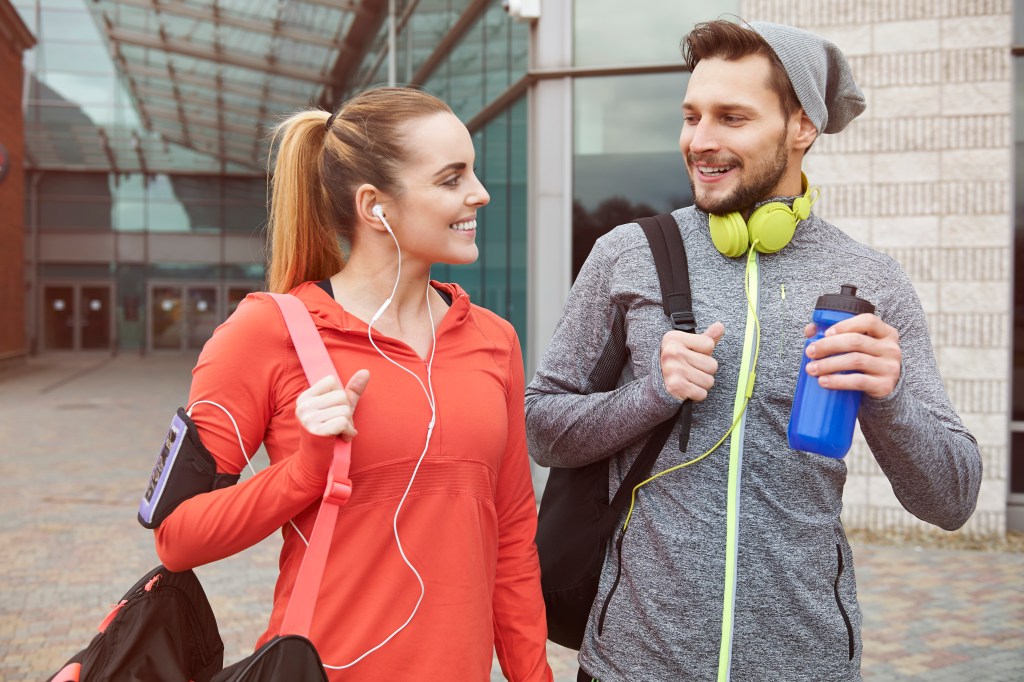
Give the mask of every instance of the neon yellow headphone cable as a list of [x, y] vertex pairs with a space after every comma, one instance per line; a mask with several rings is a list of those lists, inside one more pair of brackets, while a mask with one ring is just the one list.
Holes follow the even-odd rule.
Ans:
[[761, 327], [757, 313], [753, 306], [750, 293], [749, 278], [752, 260], [755, 256], [755, 245], [759, 242], [755, 241], [749, 248], [744, 280], [744, 287], [748, 308], [755, 322], [756, 330], [756, 338], [753, 362], [751, 367], [749, 381], [744, 398], [743, 408], [736, 416], [728, 430], [711, 448], [696, 458], [674, 466], [660, 472], [637, 484], [632, 490], [630, 506], [623, 527], [623, 534], [627, 529], [635, 506], [637, 493], [641, 487], [665, 475], [696, 463], [702, 460], [716, 450], [729, 436], [740, 422], [751, 398], [756, 376], [756, 367], [759, 354], [761, 338]]

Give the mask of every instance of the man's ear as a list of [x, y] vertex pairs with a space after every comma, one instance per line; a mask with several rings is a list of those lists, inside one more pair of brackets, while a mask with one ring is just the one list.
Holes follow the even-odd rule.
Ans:
[[798, 113], [794, 114], [791, 120], [794, 131], [793, 142], [793, 146], [794, 150], [806, 153], [818, 136], [818, 131], [807, 115], [805, 111], [801, 108]]

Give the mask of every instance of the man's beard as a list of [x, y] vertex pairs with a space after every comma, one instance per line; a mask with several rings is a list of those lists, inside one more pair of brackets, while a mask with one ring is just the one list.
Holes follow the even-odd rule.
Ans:
[[741, 180], [740, 184], [730, 193], [717, 199], [710, 199], [699, 197], [693, 177], [697, 171], [695, 165], [698, 160], [707, 165], [735, 165], [733, 164], [722, 164], [714, 160], [710, 162], [694, 154], [688, 155], [690, 172], [688, 175], [696, 207], [705, 212], [714, 215], [724, 215], [734, 212], [743, 212], [751, 208], [758, 202], [771, 197], [773, 192], [788, 170], [788, 157], [785, 131], [780, 138], [773, 157], [765, 160], [752, 170], [749, 176]]

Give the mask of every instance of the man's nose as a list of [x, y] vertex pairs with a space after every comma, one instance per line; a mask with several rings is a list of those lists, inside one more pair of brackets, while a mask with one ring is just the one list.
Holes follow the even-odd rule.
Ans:
[[691, 128], [690, 150], [694, 152], [710, 151], [718, 149], [719, 145], [717, 132], [713, 123], [703, 119]]

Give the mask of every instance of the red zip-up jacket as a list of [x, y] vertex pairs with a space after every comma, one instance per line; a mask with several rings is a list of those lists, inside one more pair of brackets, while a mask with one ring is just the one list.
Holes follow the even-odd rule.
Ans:
[[[496, 315], [473, 304], [458, 285], [432, 283], [453, 300], [437, 331], [431, 379], [436, 400], [436, 423], [427, 452], [398, 518], [398, 533], [406, 555], [422, 576], [426, 592], [413, 620], [388, 643], [346, 670], [326, 670], [331, 680], [487, 681], [495, 649], [507, 679], [526, 682], [553, 680], [545, 655], [546, 626], [535, 545], [536, 509], [524, 435], [524, 383], [521, 350], [512, 326]], [[302, 429], [294, 414], [295, 399], [308, 385], [278, 307], [265, 294], [251, 294], [208, 341], [194, 370], [189, 405], [207, 399], [225, 407], [235, 418], [248, 454], [264, 443], [271, 465], [238, 485], [194, 497], [180, 505], [156, 531], [157, 553], [169, 570], [184, 570], [235, 554], [281, 529], [283, 546], [271, 620], [257, 647], [278, 633], [305, 546], [287, 520], [292, 519], [308, 539], [327, 479], [297, 456], [307, 447], [329, 453], [334, 439], [314, 436]], [[414, 378], [383, 358], [368, 342], [366, 323], [350, 315], [320, 287], [308, 282], [292, 290], [308, 308], [344, 383], [357, 369], [370, 369], [371, 379], [357, 406], [351, 468], [352, 496], [340, 512], [310, 632], [326, 666], [345, 666], [385, 639], [408, 619], [421, 592], [418, 581], [402, 560], [392, 527], [395, 511], [424, 446], [431, 414], [426, 395]], [[214, 406], [199, 403], [192, 412], [201, 439], [217, 460], [219, 472], [240, 473], [246, 463], [230, 419]], [[409, 346], [374, 332], [376, 346], [427, 384], [427, 364]]]

